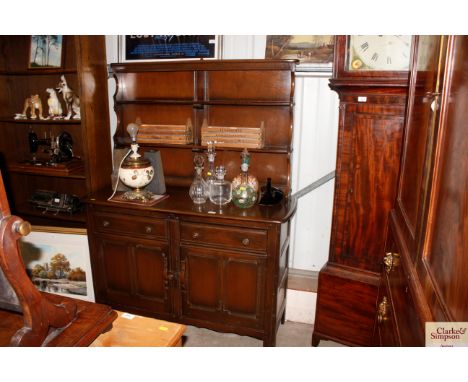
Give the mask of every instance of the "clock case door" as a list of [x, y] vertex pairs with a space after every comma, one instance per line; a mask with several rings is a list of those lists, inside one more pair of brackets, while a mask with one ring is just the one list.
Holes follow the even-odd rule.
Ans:
[[377, 86], [396, 86], [394, 87], [404, 86], [408, 84], [409, 71], [389, 71], [367, 70], [347, 70], [347, 53], [349, 36], [343, 35], [339, 35], [335, 37], [335, 53], [333, 73], [334, 83], [336, 85]]

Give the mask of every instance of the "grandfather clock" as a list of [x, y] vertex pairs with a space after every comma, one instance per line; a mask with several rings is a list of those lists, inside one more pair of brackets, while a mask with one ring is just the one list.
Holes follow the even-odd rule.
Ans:
[[330, 82], [330, 88], [338, 93], [340, 100], [339, 128], [333, 217], [329, 259], [320, 272], [317, 305], [312, 345], [316, 346], [322, 338], [349, 345], [364, 346], [372, 344], [382, 256], [384, 250], [388, 216], [396, 195], [409, 75], [408, 71], [411, 41], [411, 36], [335, 36], [334, 74]]

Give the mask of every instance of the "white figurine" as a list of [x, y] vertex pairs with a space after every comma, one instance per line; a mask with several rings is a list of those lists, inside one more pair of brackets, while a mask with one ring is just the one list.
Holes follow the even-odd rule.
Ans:
[[64, 75], [62, 75], [61, 80], [58, 84], [57, 91], [62, 94], [65, 102], [67, 111], [67, 115], [65, 119], [69, 120], [72, 116], [72, 113], [76, 113], [75, 114], [72, 119], [80, 119], [80, 100], [78, 96], [68, 85]]
[[62, 118], [63, 111], [61, 105], [61, 104], [57, 96], [57, 94], [55, 90], [51, 88], [47, 88], [45, 92], [49, 93], [49, 97], [47, 101], [49, 108], [49, 118], [58, 119]]

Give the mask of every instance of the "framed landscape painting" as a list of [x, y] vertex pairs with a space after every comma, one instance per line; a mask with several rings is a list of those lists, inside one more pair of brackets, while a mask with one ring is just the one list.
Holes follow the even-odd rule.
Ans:
[[29, 65], [29, 69], [54, 68], [58, 68], [62, 67], [63, 57], [62, 58], [63, 46], [63, 35], [32, 35], [31, 38], [30, 50]]
[[19, 243], [20, 251], [28, 274], [38, 290], [94, 302], [94, 295], [87, 235], [85, 229], [65, 229], [57, 227], [47, 227], [33, 226], [33, 231], [28, 235], [22, 238]]
[[297, 70], [311, 68], [331, 68], [332, 66], [334, 51], [334, 35], [268, 35], [266, 42], [265, 59], [299, 59], [300, 63]]

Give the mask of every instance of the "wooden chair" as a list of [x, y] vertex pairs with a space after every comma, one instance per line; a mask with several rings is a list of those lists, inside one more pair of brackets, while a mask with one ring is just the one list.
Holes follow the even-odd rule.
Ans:
[[31, 227], [29, 223], [16, 216], [11, 215], [2, 178], [0, 172], [0, 346], [87, 346], [92, 343], [97, 336], [111, 327], [118, 314], [107, 306], [37, 291], [26, 272], [18, 247], [18, 241], [20, 237], [29, 234]]

